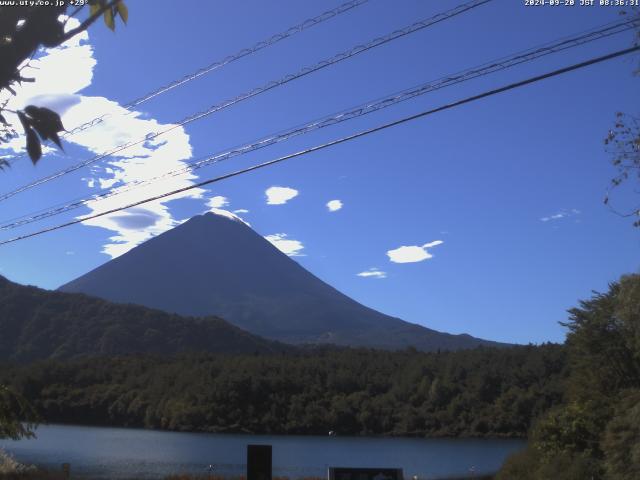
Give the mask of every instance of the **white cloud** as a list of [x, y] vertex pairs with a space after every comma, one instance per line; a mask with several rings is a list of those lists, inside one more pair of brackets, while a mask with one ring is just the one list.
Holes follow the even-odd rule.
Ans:
[[[93, 127], [64, 139], [89, 151], [73, 163], [114, 149], [124, 144], [175, 127], [170, 132], [128, 148], [94, 164], [83, 179], [85, 189], [120, 187], [131, 181], [141, 182], [182, 166], [192, 155], [190, 140], [184, 128], [169, 124], [163, 124], [136, 111], [128, 111], [116, 102], [103, 97], [82, 96], [78, 93], [91, 84], [96, 63], [91, 45], [86, 44], [89, 33], [85, 32], [59, 47], [46, 50], [29, 64], [37, 69], [25, 69], [25, 74], [36, 77], [36, 83], [25, 83], [17, 92], [18, 96], [9, 98], [8, 108], [15, 110], [32, 103], [51, 108], [62, 114], [63, 123], [68, 131], [94, 118], [98, 115], [107, 114], [104, 121]], [[144, 204], [144, 208], [132, 209], [86, 221], [85, 225], [102, 228], [114, 232], [101, 251], [112, 257], [119, 256], [142, 242], [179, 224], [168, 210], [167, 203], [180, 198], [202, 199], [205, 191], [201, 189], [194, 189], [165, 199]], [[102, 200], [88, 202], [89, 215], [96, 214], [172, 190], [191, 185], [197, 176], [190, 174], [169, 177], [140, 188], [132, 189]], [[6, 145], [15, 153], [24, 150], [24, 138], [19, 138]], [[66, 27], [72, 28], [78, 25], [78, 20], [70, 19]], [[16, 118], [7, 118], [15, 124]]]
[[340, 210], [343, 206], [343, 204], [341, 200], [335, 199], [337, 200], [332, 200], [327, 203], [326, 205], [328, 209], [330, 212], [334, 212]]
[[289, 256], [304, 256], [301, 252], [304, 247], [300, 241], [287, 238], [287, 234], [283, 233], [276, 233], [276, 234], [265, 236], [264, 238], [274, 245], [279, 250]]
[[267, 199], [267, 204], [272, 205], [277, 205], [284, 204], [295, 197], [299, 194], [298, 190], [288, 187], [272, 186], [265, 191]]
[[[120, 187], [130, 182], [138, 182], [155, 177], [167, 171], [181, 167], [191, 156], [191, 147], [187, 133], [180, 127], [162, 136], [121, 152], [103, 165], [94, 165], [91, 173], [101, 188]], [[70, 112], [82, 108], [88, 108], [86, 119], [93, 115], [88, 112], [105, 111], [110, 103], [116, 116], [108, 118], [103, 124], [72, 136], [70, 140], [91, 150], [109, 150], [121, 144], [144, 136], [151, 131], [165, 130], [170, 125], [163, 125], [152, 119], [144, 120], [137, 118], [139, 113], [124, 116], [126, 111], [114, 102], [98, 97], [83, 97], [79, 106], [73, 107]], [[202, 198], [205, 190], [195, 189], [165, 199], [144, 204], [149, 221], [135, 229], [127, 228], [117, 216], [128, 215], [122, 212], [89, 220], [84, 224], [107, 229], [116, 232], [103, 247], [103, 252], [113, 257], [119, 256], [148, 239], [172, 228], [178, 224], [170, 212], [167, 203], [180, 198]], [[100, 201], [89, 202], [90, 215], [131, 203], [141, 199], [191, 185], [196, 177], [193, 173], [177, 177], [170, 177], [131, 190], [121, 189], [121, 193]], [[90, 105], [101, 105], [96, 108]]]
[[578, 215], [582, 212], [579, 210], [574, 208], [569, 210], [563, 209], [556, 213], [548, 216], [542, 217], [539, 220], [543, 222], [553, 221], [558, 220], [569, 217]]
[[383, 271], [378, 270], [380, 269], [374, 267], [362, 272], [355, 274], [358, 276], [368, 278], [374, 278], [381, 279], [386, 278], [387, 274]]
[[215, 196], [211, 198], [207, 201], [207, 206], [213, 209], [218, 209], [229, 205], [229, 202], [227, 198], [223, 196]]
[[236, 209], [238, 210], [234, 210], [233, 213], [238, 214], [242, 214], [249, 213], [249, 210], [245, 209]]
[[387, 254], [391, 262], [398, 263], [411, 263], [423, 261], [431, 258], [434, 256], [427, 250], [444, 243], [442, 240], [437, 240], [420, 246], [402, 246], [396, 249], [387, 251]]

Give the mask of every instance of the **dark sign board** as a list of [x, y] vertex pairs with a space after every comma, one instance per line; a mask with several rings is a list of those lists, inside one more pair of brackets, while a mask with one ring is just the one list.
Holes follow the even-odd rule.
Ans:
[[403, 480], [403, 472], [401, 468], [353, 468], [331, 467], [329, 469], [328, 476], [329, 480]]
[[272, 480], [272, 445], [247, 445], [247, 480]]

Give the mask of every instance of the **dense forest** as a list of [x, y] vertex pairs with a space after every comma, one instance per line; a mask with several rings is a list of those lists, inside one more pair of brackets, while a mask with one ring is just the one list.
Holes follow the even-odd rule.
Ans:
[[630, 275], [611, 285], [607, 293], [596, 293], [568, 313], [566, 345], [523, 346], [507, 348], [484, 347], [454, 352], [385, 351], [328, 347], [255, 350], [251, 353], [192, 353], [83, 356], [65, 359], [50, 358], [30, 363], [7, 361], [0, 365], [0, 385], [6, 385], [18, 398], [27, 400], [43, 421], [152, 428], [187, 431], [303, 434], [326, 434], [330, 429], [340, 434], [368, 435], [529, 437], [528, 449], [508, 459], [497, 480], [635, 480], [640, 477], [640, 275]]
[[640, 478], [640, 275], [625, 276], [605, 293], [595, 293], [591, 299], [581, 302], [580, 306], [571, 310], [569, 321], [565, 324], [569, 331], [566, 342], [568, 365], [568, 373], [563, 389], [565, 393], [563, 403], [552, 408], [536, 421], [531, 431], [527, 450], [509, 459], [498, 476], [498, 480], [546, 480], [550, 479], [569, 480], [636, 480]]
[[84, 355], [121, 355], [129, 353], [147, 353], [168, 354], [189, 351], [230, 352], [274, 352], [290, 350], [288, 346], [250, 334], [217, 317], [195, 318], [183, 317], [135, 305], [117, 304], [80, 294], [61, 293], [16, 284], [0, 276], [0, 359], [21, 362], [50, 358], [64, 359]]
[[482, 436], [521, 437], [526, 435], [532, 420], [561, 401], [565, 361], [564, 349], [556, 344], [537, 347], [489, 348], [443, 353], [422, 353], [412, 349], [396, 352], [359, 349], [323, 349], [297, 353], [257, 355], [186, 354], [175, 357], [139, 356], [76, 359], [64, 362], [49, 360], [26, 365], [0, 365], [0, 383], [9, 384], [30, 401], [45, 421], [152, 428], [189, 431], [320, 434], [333, 430], [340, 434], [436, 436]]

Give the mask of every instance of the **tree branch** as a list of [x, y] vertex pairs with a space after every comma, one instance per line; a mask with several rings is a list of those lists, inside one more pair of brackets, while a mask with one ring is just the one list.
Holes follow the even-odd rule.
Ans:
[[64, 34], [60, 43], [62, 43], [68, 40], [74, 36], [84, 31], [100, 17], [103, 13], [117, 4], [122, 0], [111, 0], [110, 2], [103, 6], [97, 11], [83, 22], [77, 27], [68, 31], [68, 32]]

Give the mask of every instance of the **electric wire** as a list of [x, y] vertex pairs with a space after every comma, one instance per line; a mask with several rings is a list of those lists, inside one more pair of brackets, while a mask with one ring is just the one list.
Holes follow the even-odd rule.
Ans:
[[517, 53], [453, 74], [420, 85], [340, 112], [263, 138], [259, 140], [190, 162], [184, 166], [145, 180], [137, 180], [120, 187], [115, 187], [104, 192], [75, 199], [40, 211], [6, 220], [0, 227], [0, 231], [8, 230], [73, 210], [87, 204], [103, 200], [141, 187], [168, 177], [174, 177], [251, 152], [323, 128], [360, 117], [437, 90], [535, 60], [543, 56], [573, 48], [620, 33], [630, 30], [640, 25], [640, 16], [622, 21], [614, 22], [571, 36]]
[[330, 58], [317, 63], [310, 67], [305, 67], [296, 73], [286, 75], [278, 80], [272, 81], [250, 91], [191, 115], [173, 124], [169, 127], [159, 132], [153, 132], [140, 139], [125, 143], [113, 149], [22, 186], [6, 193], [0, 195], [1, 202], [18, 194], [73, 172], [132, 147], [152, 140], [169, 132], [231, 106], [256, 96], [325, 68], [343, 61], [370, 50], [449, 19], [494, 0], [473, 0], [451, 9], [410, 25], [402, 29], [394, 31], [384, 36], [376, 38], [365, 44], [358, 45], [347, 51], [342, 52]]
[[134, 202], [127, 205], [94, 214], [9, 239], [0, 242], [0, 246], [4, 245], [47, 233], [130, 208], [178, 194], [186, 191], [201, 187], [244, 174], [331, 147], [427, 116], [514, 89], [606, 61], [640, 50], [640, 46], [635, 46], [594, 58], [520, 81], [516, 82], [428, 110], [368, 129], [334, 140], [246, 168], [212, 178], [187, 186]]
[[[351, 0], [333, 9], [326, 11], [321, 14], [304, 21], [255, 44], [250, 47], [244, 48], [220, 60], [211, 63], [178, 79], [161, 86], [121, 106], [130, 112], [133, 108], [174, 89], [182, 86], [198, 78], [208, 74], [233, 62], [257, 52], [305, 30], [317, 25], [367, 3], [370, 0]], [[105, 113], [69, 130], [60, 136], [64, 139], [101, 123], [113, 114]], [[22, 154], [12, 158], [11, 163], [27, 155]]]

